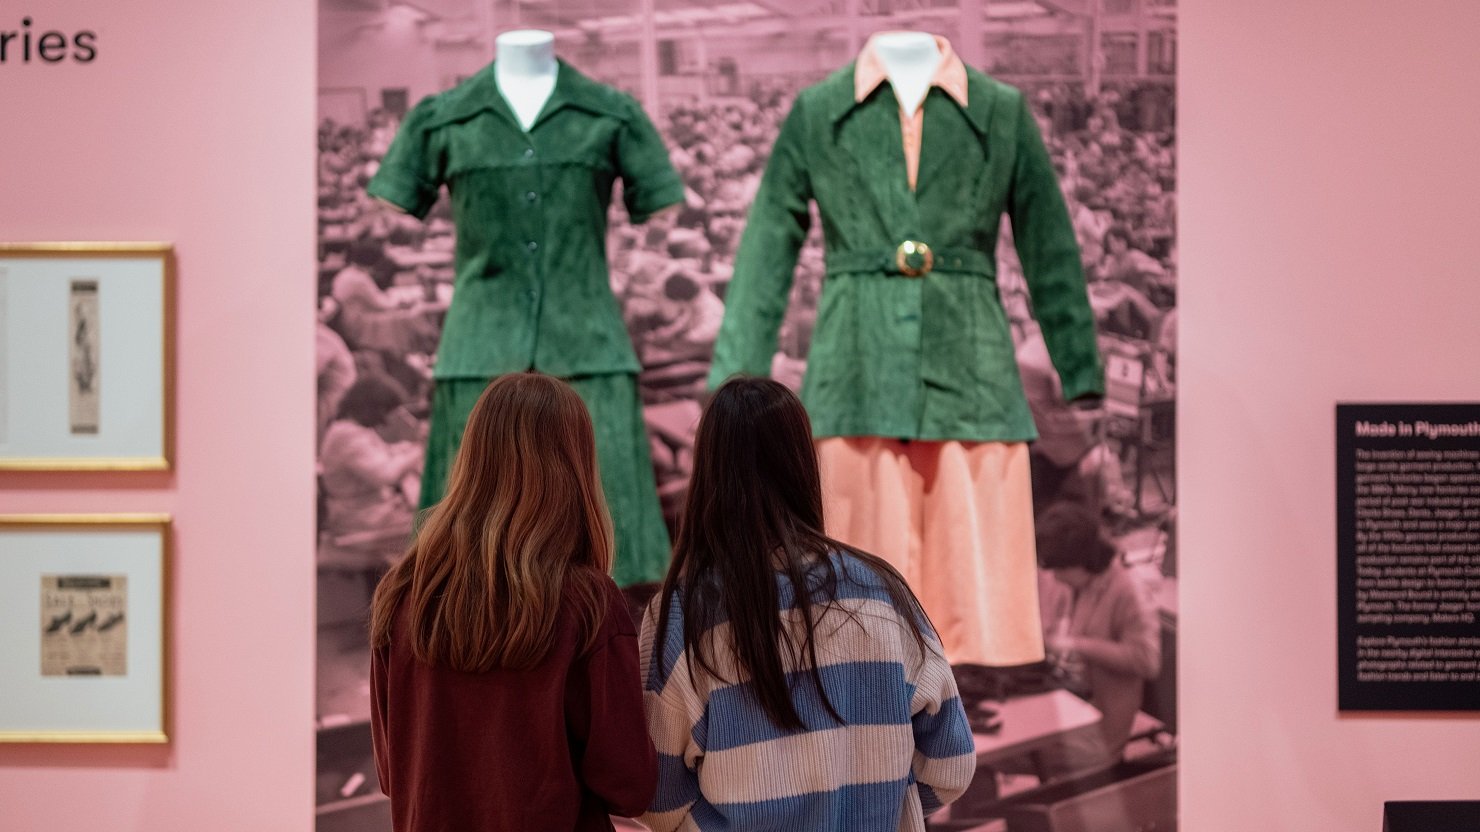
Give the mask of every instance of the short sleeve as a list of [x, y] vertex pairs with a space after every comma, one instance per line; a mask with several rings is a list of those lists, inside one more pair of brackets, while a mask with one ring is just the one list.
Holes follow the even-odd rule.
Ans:
[[424, 217], [436, 201], [442, 180], [442, 166], [440, 155], [430, 138], [431, 120], [436, 107], [436, 97], [427, 97], [408, 113], [367, 189], [370, 195], [384, 200], [419, 218]]
[[659, 211], [683, 201], [685, 194], [683, 182], [674, 168], [663, 140], [653, 124], [637, 102], [629, 99], [629, 114], [618, 136], [617, 161], [624, 188], [624, 201], [631, 220], [637, 223], [643, 222]]

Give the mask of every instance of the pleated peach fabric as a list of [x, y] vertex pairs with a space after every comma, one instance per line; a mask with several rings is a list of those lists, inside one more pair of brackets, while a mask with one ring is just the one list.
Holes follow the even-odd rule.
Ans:
[[1044, 659], [1038, 597], [1029, 455], [1026, 443], [899, 440], [876, 437], [833, 437], [818, 441], [827, 529], [831, 536], [888, 560], [905, 577], [934, 623], [950, 662], [1002, 667], [1032, 663]]

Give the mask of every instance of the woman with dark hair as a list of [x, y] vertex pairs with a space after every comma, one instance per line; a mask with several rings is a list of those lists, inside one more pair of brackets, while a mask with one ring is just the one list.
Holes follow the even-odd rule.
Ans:
[[1125, 259], [1128, 251], [1143, 257], [1140, 252], [1124, 248], [1127, 237], [1114, 235], [1113, 230], [1106, 238], [1107, 252], [1099, 270], [1093, 273], [1094, 278], [1088, 285], [1090, 304], [1101, 332], [1138, 340], [1146, 340], [1153, 334], [1163, 313], [1146, 295], [1143, 289], [1147, 284], [1145, 273], [1134, 268], [1127, 270], [1116, 264]]
[[387, 381], [371, 376], [357, 380], [340, 398], [338, 416], [325, 431], [320, 453], [320, 467], [326, 506], [325, 529], [332, 535], [383, 532], [403, 533], [409, 530], [412, 516], [410, 504], [401, 493], [400, 483], [419, 469], [423, 453], [418, 445], [405, 442], [387, 442], [379, 432], [390, 415], [402, 405], [406, 394]]
[[1104, 254], [1092, 276], [1101, 281], [1117, 281], [1134, 289], [1138, 295], [1144, 295], [1150, 291], [1152, 285], [1166, 281], [1166, 269], [1160, 262], [1135, 246], [1131, 234], [1127, 228], [1121, 225], [1114, 225], [1106, 231], [1103, 238]]
[[807, 413], [792, 391], [772, 380], [741, 378], [724, 383], [709, 403], [698, 427], [693, 474], [670, 569], [644, 620], [642, 632], [648, 723], [660, 756], [660, 791], [644, 822], [656, 831], [721, 829], [874, 832], [924, 831], [924, 817], [965, 792], [975, 770], [974, 743], [949, 665], [920, 604], [897, 572], [878, 557], [851, 548], [824, 535], [818, 463]]
[[1036, 533], [1040, 565], [1052, 574], [1060, 589], [1045, 588], [1041, 598], [1045, 608], [1046, 644], [1051, 658], [1070, 672], [1070, 685], [1085, 694], [1103, 715], [1098, 731], [1041, 756], [1040, 768], [1051, 777], [1112, 763], [1119, 757], [1143, 698], [1144, 683], [1158, 675], [1161, 661], [1160, 626], [1155, 608], [1126, 569], [1117, 563], [1118, 549], [1102, 535], [1096, 516], [1079, 504], [1061, 503], [1048, 508], [1038, 519]]
[[353, 349], [378, 351], [401, 359], [408, 353], [428, 352], [435, 343], [435, 332], [419, 309], [419, 301], [414, 298], [398, 300], [385, 291], [394, 282], [395, 266], [385, 257], [382, 244], [372, 239], [360, 239], [350, 245], [347, 266], [333, 277], [331, 293], [339, 308], [338, 324], [342, 335]]

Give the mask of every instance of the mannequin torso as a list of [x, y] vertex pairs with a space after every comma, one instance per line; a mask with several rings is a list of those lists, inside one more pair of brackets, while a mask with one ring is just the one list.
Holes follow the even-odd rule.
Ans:
[[496, 49], [495, 76], [498, 88], [510, 106], [523, 129], [529, 131], [555, 89], [559, 68], [555, 53], [554, 35], [548, 31], [536, 30], [514, 30], [499, 35], [495, 41]]
[[885, 70], [902, 110], [911, 116], [923, 103], [942, 58], [942, 54], [934, 36], [923, 32], [892, 32], [878, 35], [875, 41], [877, 54]]

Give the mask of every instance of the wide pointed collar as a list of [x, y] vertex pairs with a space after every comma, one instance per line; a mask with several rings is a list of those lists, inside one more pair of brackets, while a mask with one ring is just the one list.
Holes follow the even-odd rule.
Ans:
[[[819, 103], [829, 120], [836, 126], [856, 110], [866, 106], [878, 96], [879, 86], [875, 86], [862, 103], [856, 97], [857, 61], [840, 69], [819, 84], [817, 91]], [[995, 101], [1005, 89], [1002, 85], [984, 74], [967, 66], [964, 68], [967, 92], [966, 103], [962, 108], [967, 120], [981, 137], [986, 138]], [[891, 108], [897, 113], [897, 105]]]
[[[563, 108], [568, 106], [625, 119], [628, 115], [620, 105], [620, 98], [615, 91], [581, 73], [563, 60], [559, 60], [555, 88], [537, 120], [536, 124]], [[492, 111], [517, 124], [517, 120], [498, 86], [494, 61], [466, 81], [447, 92], [439, 123], [447, 123], [466, 119], [485, 111]]]
[[[945, 37], [934, 36], [941, 58], [929, 86], [943, 89], [963, 110], [968, 107], [969, 97], [966, 67]], [[888, 80], [887, 70], [879, 54], [877, 43], [880, 34], [870, 38], [855, 62], [854, 77], [854, 102], [860, 103], [867, 99], [876, 89]]]

